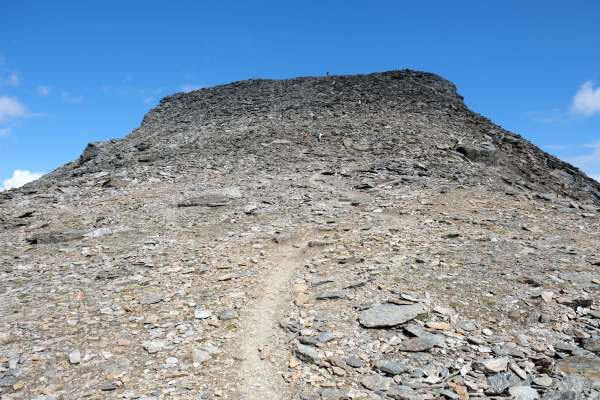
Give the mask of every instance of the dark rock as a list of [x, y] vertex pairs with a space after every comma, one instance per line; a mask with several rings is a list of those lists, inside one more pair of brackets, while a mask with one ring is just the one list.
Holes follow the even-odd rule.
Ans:
[[493, 395], [499, 395], [505, 393], [509, 387], [514, 386], [521, 382], [520, 378], [511, 372], [503, 372], [499, 373], [493, 374], [487, 377], [488, 388], [485, 391], [486, 394]]
[[487, 165], [494, 165], [496, 162], [496, 158], [497, 150], [493, 145], [476, 147], [474, 146], [463, 145], [456, 148], [457, 152], [463, 155], [468, 159], [474, 162], [481, 163]]
[[409, 370], [410, 370], [410, 366], [406, 364], [396, 360], [379, 360], [375, 362], [375, 367], [382, 372], [392, 375], [398, 375]]
[[345, 360], [345, 361], [350, 367], [357, 368], [361, 368], [365, 366], [365, 362], [361, 358], [356, 355], [349, 355]]
[[600, 337], [593, 337], [591, 338], [583, 339], [582, 342], [582, 347], [587, 350], [592, 352], [599, 353], [600, 351]]

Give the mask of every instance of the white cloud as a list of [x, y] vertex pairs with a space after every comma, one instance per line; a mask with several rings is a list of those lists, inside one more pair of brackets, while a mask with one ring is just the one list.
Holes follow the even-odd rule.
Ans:
[[21, 117], [25, 117], [27, 114], [27, 110], [17, 99], [5, 96], [0, 96], [0, 123], [8, 121], [8, 120]]
[[561, 123], [567, 121], [568, 117], [567, 113], [562, 110], [558, 108], [542, 111], [529, 111], [524, 114], [533, 121], [537, 123], [548, 124], [554, 124]]
[[80, 95], [74, 95], [68, 92], [63, 91], [62, 93], [61, 91], [61, 98], [66, 101], [72, 103], [81, 103], [84, 99], [84, 97]]
[[13, 72], [14, 73], [12, 73], [6, 77], [0, 77], [0, 85], [13, 86], [18, 86], [20, 83], [20, 78], [18, 74]]
[[587, 145], [585, 147], [590, 149], [591, 151], [580, 155], [568, 158], [568, 161], [580, 168], [587, 174], [591, 177], [599, 181], [600, 175], [600, 141], [593, 144]]
[[572, 111], [576, 114], [584, 116], [590, 116], [597, 113], [600, 113], [600, 87], [594, 88], [592, 81], [586, 81], [579, 89], [573, 98]]
[[0, 190], [7, 190], [20, 187], [41, 177], [44, 173], [32, 172], [25, 170], [20, 170], [18, 169], [13, 171], [13, 175], [8, 179], [4, 180], [3, 185]]
[[49, 95], [51, 90], [52, 89], [48, 86], [42, 85], [40, 87], [39, 85], [36, 89], [37, 94], [44, 97]]
[[180, 89], [184, 92], [190, 92], [196, 90], [202, 89], [204, 87], [201, 85], [187, 83], [180, 86]]
[[0, 128], [0, 137], [9, 135], [11, 132], [11, 128], [9, 127], [2, 127], [4, 128]]

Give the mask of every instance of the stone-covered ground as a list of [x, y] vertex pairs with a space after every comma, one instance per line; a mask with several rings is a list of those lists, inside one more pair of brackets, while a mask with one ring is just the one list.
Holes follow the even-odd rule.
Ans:
[[0, 193], [0, 395], [2, 399], [436, 399], [441, 398], [596, 399], [600, 397], [600, 215], [598, 184], [551, 156], [467, 110], [452, 85], [436, 76], [408, 71], [361, 77], [306, 78], [294, 81], [250, 81], [168, 98], [146, 117], [141, 127], [124, 140], [90, 146], [78, 160], [21, 189]]

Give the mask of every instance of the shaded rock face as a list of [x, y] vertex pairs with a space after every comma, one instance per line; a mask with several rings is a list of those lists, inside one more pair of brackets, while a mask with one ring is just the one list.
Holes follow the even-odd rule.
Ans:
[[83, 398], [260, 400], [498, 398], [543, 399], [598, 399], [599, 391], [600, 273], [598, 184], [575, 169], [467, 109], [453, 84], [435, 75], [407, 70], [360, 76], [301, 78], [283, 81], [251, 80], [167, 97], [146, 115], [141, 126], [124, 139], [90, 144], [79, 158], [23, 188], [0, 193], [0, 399], [76, 399]]
[[[145, 168], [181, 164], [194, 168], [218, 167], [237, 159], [255, 156], [257, 167], [268, 169], [310, 161], [310, 154], [314, 150], [335, 155], [339, 162], [345, 158], [358, 156], [381, 168], [381, 160], [398, 162], [394, 167], [406, 175], [422, 173], [451, 180], [475, 184], [489, 178], [499, 185], [542, 192], [554, 192], [563, 197], [600, 203], [599, 184], [581, 174], [576, 168], [542, 151], [517, 135], [506, 131], [468, 109], [453, 84], [433, 74], [404, 70], [366, 75], [299, 78], [288, 80], [250, 80], [166, 97], [144, 117], [142, 125], [125, 139], [89, 144], [77, 162], [64, 166], [35, 185], [48, 185], [66, 177], [108, 171], [126, 171], [132, 176], [145, 179], [153, 173]], [[319, 138], [319, 148], [311, 148], [315, 138]]]

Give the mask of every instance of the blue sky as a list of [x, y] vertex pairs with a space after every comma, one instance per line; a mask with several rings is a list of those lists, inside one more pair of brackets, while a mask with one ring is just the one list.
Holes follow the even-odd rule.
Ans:
[[0, 184], [12, 177], [6, 188], [30, 178], [29, 172], [47, 172], [77, 157], [88, 142], [124, 136], [139, 124], [145, 112], [166, 94], [248, 78], [282, 78], [311, 75], [364, 73], [406, 68], [435, 72], [456, 83], [468, 106], [506, 128], [521, 134], [541, 147], [581, 167], [600, 180], [600, 1], [359, 1], [323, 0], [286, 2], [280, 1], [78, 1], [4, 0], [0, 6]]

